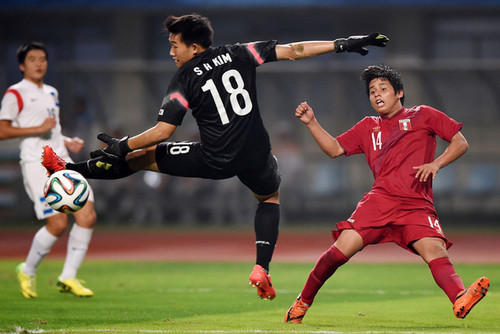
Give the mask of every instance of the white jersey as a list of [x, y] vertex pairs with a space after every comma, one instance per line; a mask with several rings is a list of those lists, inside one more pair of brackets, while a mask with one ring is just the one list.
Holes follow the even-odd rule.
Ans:
[[[60, 122], [58, 92], [54, 87], [44, 84], [41, 88], [32, 82], [25, 79], [8, 88], [2, 99], [0, 110], [0, 120], [10, 120], [13, 126], [23, 128], [41, 125], [47, 117], [52, 116], [56, 118], [56, 126], [46, 133], [39, 135], [26, 136], [21, 138], [20, 151], [20, 162], [24, 185], [28, 195], [33, 202], [36, 215], [39, 220], [45, 219], [58, 213], [47, 204], [43, 192], [44, 185], [48, 177], [46, 169], [41, 164], [42, 147], [49, 144], [58, 155], [67, 161], [72, 161], [64, 144]], [[88, 200], [94, 202], [92, 189]]]
[[11, 120], [13, 126], [25, 128], [41, 125], [47, 117], [52, 116], [56, 118], [56, 126], [48, 132], [40, 135], [34, 135], [21, 138], [20, 151], [21, 162], [41, 162], [42, 147], [46, 145], [50, 145], [58, 155], [65, 159], [70, 157], [64, 143], [60, 122], [58, 92], [55, 88], [49, 85], [45, 84], [40, 88], [33, 82], [24, 79], [8, 88], [2, 100], [0, 111], [0, 120]]

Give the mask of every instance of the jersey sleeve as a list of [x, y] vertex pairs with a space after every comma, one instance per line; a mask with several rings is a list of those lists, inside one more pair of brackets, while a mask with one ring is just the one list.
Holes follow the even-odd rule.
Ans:
[[423, 105], [421, 108], [426, 115], [428, 119], [427, 121], [429, 125], [436, 134], [445, 141], [450, 142], [453, 136], [462, 129], [462, 123], [458, 122], [444, 113], [438, 110], [428, 106]]
[[181, 125], [184, 117], [189, 109], [189, 104], [183, 89], [176, 75], [172, 80], [167, 91], [167, 93], [163, 100], [158, 114], [157, 121], [169, 123], [177, 126]]
[[277, 61], [276, 50], [277, 40], [270, 40], [268, 41], [260, 41], [241, 44], [235, 44], [234, 46], [241, 49], [244, 54], [251, 59], [256, 67], [268, 62]]
[[359, 154], [364, 152], [363, 146], [363, 142], [362, 137], [365, 133], [364, 129], [366, 128], [369, 118], [365, 117], [357, 123], [350, 129], [338, 136], [336, 138], [345, 151], [345, 156], [351, 156], [349, 155]]
[[8, 120], [12, 121], [16, 119], [19, 113], [20, 108], [19, 105], [17, 96], [11, 91], [9, 90], [8, 89], [2, 99], [0, 110], [0, 120]]

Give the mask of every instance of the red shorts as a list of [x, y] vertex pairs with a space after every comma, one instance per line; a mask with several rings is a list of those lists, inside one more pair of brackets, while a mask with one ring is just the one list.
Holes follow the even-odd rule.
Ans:
[[363, 240], [364, 246], [381, 243], [390, 242], [394, 242], [403, 248], [415, 253], [411, 243], [425, 237], [438, 237], [444, 240], [448, 249], [452, 244], [445, 237], [442, 230], [434, 207], [426, 201], [403, 200], [390, 196], [378, 194], [367, 193], [359, 203], [356, 209], [348, 220], [337, 223], [337, 230], [332, 231], [334, 240], [336, 240], [343, 229], [354, 229], [362, 236]]

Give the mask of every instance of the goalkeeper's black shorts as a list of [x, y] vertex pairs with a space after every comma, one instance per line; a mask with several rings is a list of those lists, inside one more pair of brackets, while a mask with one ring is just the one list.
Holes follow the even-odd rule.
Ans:
[[268, 195], [273, 193], [278, 190], [281, 180], [278, 170], [277, 159], [269, 152], [268, 157], [256, 166], [258, 167], [246, 168], [236, 168], [232, 167], [224, 168], [217, 168], [209, 164], [204, 156], [200, 142], [192, 142], [183, 141], [179, 142], [164, 142], [157, 145], [156, 152], [156, 162], [161, 173], [174, 176], [191, 177], [210, 179], [227, 179], [235, 176], [254, 193], [258, 195]]

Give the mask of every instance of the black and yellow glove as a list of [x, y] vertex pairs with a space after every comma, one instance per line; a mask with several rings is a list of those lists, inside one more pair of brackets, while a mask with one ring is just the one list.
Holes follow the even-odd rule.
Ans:
[[106, 148], [100, 149], [90, 152], [91, 158], [102, 158], [103, 161], [111, 163], [121, 161], [119, 160], [124, 160], [128, 153], [132, 151], [128, 145], [128, 141], [129, 137], [127, 135], [121, 139], [114, 138], [104, 133], [99, 133], [97, 138], [102, 141], [108, 145]]
[[368, 50], [365, 46], [370, 46], [385, 47], [389, 40], [387, 36], [377, 33], [373, 33], [369, 35], [351, 36], [347, 38], [340, 38], [334, 40], [334, 50], [336, 53], [347, 52], [355, 52], [360, 54], [364, 56], [368, 54]]

